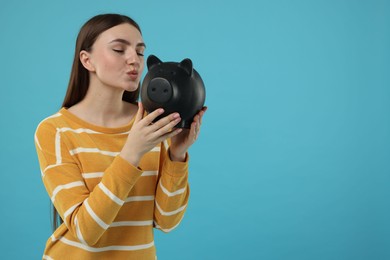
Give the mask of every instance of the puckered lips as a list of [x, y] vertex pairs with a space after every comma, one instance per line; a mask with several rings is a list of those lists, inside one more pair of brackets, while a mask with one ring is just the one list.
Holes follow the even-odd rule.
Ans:
[[135, 80], [137, 79], [139, 74], [137, 70], [133, 69], [135, 70], [132, 70], [125, 73], [130, 77], [130, 79]]

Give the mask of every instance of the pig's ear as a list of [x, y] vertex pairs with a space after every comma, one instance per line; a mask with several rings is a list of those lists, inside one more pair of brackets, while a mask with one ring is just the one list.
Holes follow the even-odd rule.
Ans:
[[179, 63], [179, 66], [184, 69], [189, 76], [191, 76], [193, 71], [193, 65], [191, 60], [187, 58], [183, 60]]
[[154, 66], [162, 63], [162, 61], [154, 55], [150, 55], [147, 60], [147, 67], [149, 70]]

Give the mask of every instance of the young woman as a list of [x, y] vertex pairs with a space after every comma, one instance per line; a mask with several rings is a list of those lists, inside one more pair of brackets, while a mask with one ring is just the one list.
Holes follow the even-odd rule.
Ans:
[[146, 115], [141, 103], [137, 103], [141, 75], [144, 68], [144, 54], [145, 46], [139, 26], [129, 17], [116, 14], [105, 14], [92, 17], [81, 29], [77, 39], [74, 59], [67, 93], [62, 107], [59, 112], [45, 119], [38, 125], [35, 136], [35, 141], [44, 184], [55, 208], [55, 213], [60, 215], [62, 224], [57, 228], [47, 242], [43, 259], [155, 259], [156, 255], [153, 236], [153, 226], [167, 233], [179, 224], [185, 212], [189, 196], [188, 175], [188, 150], [198, 137], [202, 118], [205, 108], [196, 115], [190, 129], [186, 130], [173, 128], [180, 120], [180, 115], [176, 113], [171, 114], [152, 124], [154, 119], [163, 113], [163, 109], [158, 109]]

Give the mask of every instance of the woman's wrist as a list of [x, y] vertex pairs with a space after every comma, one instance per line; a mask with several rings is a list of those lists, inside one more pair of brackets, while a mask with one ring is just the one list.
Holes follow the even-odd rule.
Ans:
[[135, 155], [133, 154], [135, 153], [127, 152], [122, 150], [120, 153], [120, 156], [131, 164], [136, 167], [138, 167], [140, 161], [140, 157]]
[[169, 148], [168, 153], [171, 160], [172, 161], [180, 162], [184, 162], [186, 158], [186, 151], [185, 153], [181, 153], [177, 154], [173, 153], [172, 152]]

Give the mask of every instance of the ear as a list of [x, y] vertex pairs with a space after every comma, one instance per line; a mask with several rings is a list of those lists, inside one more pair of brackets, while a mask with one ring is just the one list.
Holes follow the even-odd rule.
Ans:
[[152, 69], [150, 68], [156, 65], [160, 64], [163, 62], [160, 59], [153, 55], [150, 55], [147, 60], [147, 65], [148, 69]]
[[85, 69], [86, 69], [91, 72], [95, 71], [95, 68], [91, 62], [90, 55], [91, 54], [84, 50], [82, 50], [79, 55], [80, 62], [81, 62]]
[[188, 74], [190, 76], [192, 75], [193, 69], [193, 65], [191, 60], [187, 58], [183, 60], [179, 63], [179, 67], [183, 68]]

